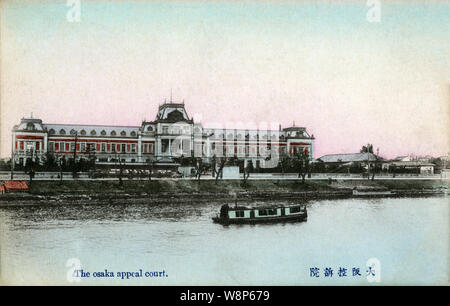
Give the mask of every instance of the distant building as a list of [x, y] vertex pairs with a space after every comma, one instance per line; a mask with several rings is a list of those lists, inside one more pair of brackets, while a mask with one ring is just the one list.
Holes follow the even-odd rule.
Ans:
[[316, 160], [318, 162], [322, 162], [326, 165], [348, 165], [355, 164], [365, 165], [369, 162], [372, 167], [375, 162], [381, 159], [372, 153], [351, 153], [349, 154], [333, 154], [325, 155], [321, 157]]
[[406, 172], [410, 172], [419, 174], [424, 175], [430, 175], [434, 174], [434, 169], [436, 165], [432, 163], [428, 162], [418, 161], [420, 160], [402, 161], [398, 161], [394, 160], [384, 162], [382, 166], [382, 169], [389, 170], [397, 169], [397, 171], [402, 170], [402, 169]]
[[399, 157], [395, 157], [393, 160], [393, 161], [404, 162], [410, 161], [412, 160], [410, 156], [397, 156]]
[[208, 159], [215, 155], [217, 157], [236, 157], [247, 162], [251, 159], [254, 166], [265, 167], [271, 156], [276, 156], [280, 154], [294, 154], [300, 151], [305, 152], [312, 160], [314, 149], [314, 137], [307, 132], [306, 128], [294, 126], [275, 130], [223, 129], [204, 128], [201, 123], [195, 123], [187, 114], [184, 103], [171, 102], [160, 105], [154, 121], [143, 121], [140, 125], [130, 126], [58, 124], [44, 123], [41, 119], [29, 118], [24, 118], [12, 129], [12, 155], [16, 163], [25, 164], [28, 159], [41, 163], [49, 151], [58, 158], [64, 156], [68, 158], [95, 158], [96, 162], [102, 164], [113, 164], [119, 161], [127, 163], [144, 164], [152, 161], [158, 164], [169, 164], [174, 162], [172, 158], [182, 156], [194, 156]]

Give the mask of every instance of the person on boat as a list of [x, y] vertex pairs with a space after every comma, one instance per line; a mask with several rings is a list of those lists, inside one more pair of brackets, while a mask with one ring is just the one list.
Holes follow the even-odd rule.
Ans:
[[225, 219], [228, 218], [228, 214], [229, 208], [228, 204], [225, 204], [221, 206], [220, 213], [220, 217], [221, 219]]

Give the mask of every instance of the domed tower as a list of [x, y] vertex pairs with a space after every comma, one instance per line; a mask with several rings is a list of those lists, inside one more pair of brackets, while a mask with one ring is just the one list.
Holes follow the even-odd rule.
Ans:
[[309, 135], [305, 127], [296, 127], [295, 124], [293, 126], [283, 129], [283, 135], [286, 140], [287, 153], [291, 155], [295, 154], [302, 151], [313, 159], [314, 149], [314, 139], [315, 139], [313, 135]]
[[43, 124], [41, 119], [36, 119], [31, 117], [29, 118], [22, 118], [20, 124], [14, 126], [12, 130], [12, 158], [18, 163], [25, 165], [27, 160], [31, 160], [34, 162], [41, 162], [44, 154], [47, 150], [47, 132]]
[[141, 129], [142, 141], [154, 139], [155, 143], [155, 151], [153, 156], [156, 160], [157, 163], [164, 163], [169, 164], [173, 163], [173, 157], [178, 157], [182, 155], [187, 156], [191, 155], [193, 148], [193, 131], [194, 123], [193, 119], [188, 116], [184, 103], [177, 103], [171, 100], [160, 105], [154, 121], [148, 122], [143, 122]]

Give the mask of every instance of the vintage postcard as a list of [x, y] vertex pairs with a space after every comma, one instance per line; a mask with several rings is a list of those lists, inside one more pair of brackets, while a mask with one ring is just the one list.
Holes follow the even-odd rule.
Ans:
[[[449, 285], [450, 71], [450, 3], [446, 1], [392, 1], [378, 0], [320, 1], [237, 1], [1, 0], [1, 62], [0, 75], [0, 284], [5, 285], [42, 285], [255, 286], [317, 285], [348, 286], [410, 285]], [[234, 290], [218, 292], [185, 291], [175, 297], [181, 301], [271, 300], [270, 288], [252, 291]]]

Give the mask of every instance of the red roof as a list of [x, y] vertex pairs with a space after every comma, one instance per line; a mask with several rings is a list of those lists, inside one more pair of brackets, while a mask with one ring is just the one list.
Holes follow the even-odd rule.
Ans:
[[26, 182], [24, 181], [4, 181], [4, 187], [6, 191], [26, 191], [28, 190], [28, 186]]

